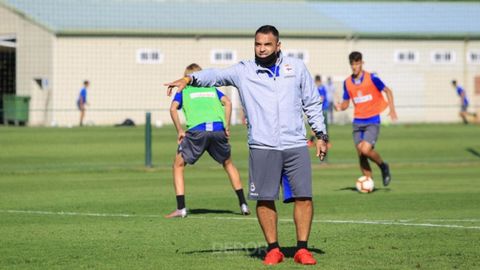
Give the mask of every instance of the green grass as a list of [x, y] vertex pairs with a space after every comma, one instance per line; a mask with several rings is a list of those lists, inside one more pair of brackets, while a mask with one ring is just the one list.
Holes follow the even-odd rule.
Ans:
[[[166, 220], [162, 216], [175, 208], [170, 166], [176, 148], [173, 127], [154, 129], [154, 169], [145, 169], [143, 165], [144, 151], [143, 128], [119, 128], [99, 127], [64, 129], [2, 127], [0, 131], [0, 269], [263, 269], [260, 250], [266, 245], [254, 215], [246, 219], [239, 215], [235, 196], [221, 167], [206, 156], [195, 165], [186, 168], [187, 206], [195, 212], [185, 219]], [[359, 171], [351, 137], [351, 126], [331, 126], [332, 147], [327, 166], [313, 160], [313, 177], [315, 214], [310, 243], [321, 269], [480, 269], [480, 128], [476, 126], [450, 125], [383, 126], [377, 149], [391, 165], [393, 180], [388, 188], [382, 187], [378, 169], [374, 168], [377, 191], [368, 195], [360, 194], [352, 190]], [[246, 187], [248, 168], [248, 153], [245, 128], [236, 126], [232, 134], [233, 157]], [[280, 243], [290, 255], [296, 242], [291, 205], [278, 204]], [[289, 258], [275, 269], [304, 269]]]

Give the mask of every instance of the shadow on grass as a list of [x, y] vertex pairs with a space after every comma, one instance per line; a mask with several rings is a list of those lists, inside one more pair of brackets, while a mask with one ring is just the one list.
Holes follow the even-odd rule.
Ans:
[[[241, 247], [241, 244], [236, 247], [228, 247], [215, 249], [203, 250], [196, 250], [192, 251], [182, 252], [184, 254], [201, 254], [210, 253], [214, 254], [229, 253], [235, 253], [244, 252], [248, 253], [248, 256], [262, 260], [265, 257], [267, 248], [266, 246], [256, 247]], [[281, 247], [280, 249], [286, 258], [293, 258], [295, 253], [297, 249], [296, 247]], [[308, 249], [310, 252], [316, 254], [326, 254], [323, 250], [313, 247]]]
[[[341, 188], [336, 191], [351, 191], [359, 193], [358, 192], [356, 188], [356, 187], [343, 187], [345, 188]], [[389, 188], [384, 187], [382, 188], [373, 188], [375, 189], [371, 192], [374, 193], [372, 192], [377, 192], [381, 191], [384, 192], [388, 192], [392, 190]]]
[[480, 153], [474, 149], [472, 148], [466, 148], [466, 151], [479, 158], [480, 158]]
[[206, 209], [200, 208], [198, 209], [189, 209], [189, 214], [194, 214], [192, 215], [201, 214], [239, 214], [240, 216], [240, 213], [236, 213], [230, 210], [212, 209]]

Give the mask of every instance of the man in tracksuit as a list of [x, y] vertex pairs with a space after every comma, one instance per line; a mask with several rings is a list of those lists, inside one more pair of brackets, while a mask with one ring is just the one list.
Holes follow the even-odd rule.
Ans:
[[267, 253], [264, 260], [265, 264], [273, 265], [283, 261], [284, 256], [280, 250], [277, 238], [277, 214], [274, 201], [278, 199], [279, 190], [282, 174], [287, 176], [294, 200], [294, 215], [297, 239], [297, 251], [294, 257], [295, 262], [302, 264], [316, 264], [316, 261], [307, 249], [307, 245], [313, 216], [311, 163], [306, 141], [306, 131], [303, 118], [305, 112], [310, 125], [317, 137], [317, 155], [322, 161], [326, 154], [328, 138], [326, 131], [320, 98], [312, 77], [301, 60], [283, 56], [280, 50], [279, 34], [276, 28], [268, 24], [259, 28], [255, 34], [255, 60], [244, 61], [225, 69], [208, 69], [201, 71], [167, 84], [169, 96], [175, 87], [180, 91], [188, 85], [203, 87], [220, 86], [235, 86], [239, 91], [240, 97], [248, 122], [249, 166], [249, 198], [257, 201], [257, 216], [268, 245]]

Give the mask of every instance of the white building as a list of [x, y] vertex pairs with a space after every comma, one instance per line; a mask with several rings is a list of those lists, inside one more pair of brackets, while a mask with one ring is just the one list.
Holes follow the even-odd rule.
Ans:
[[[195, 62], [204, 67], [224, 67], [245, 59], [253, 59], [253, 33], [262, 24], [273, 24], [279, 29], [284, 53], [303, 58], [313, 76], [317, 73], [334, 78], [339, 98], [342, 93], [342, 81], [350, 73], [347, 56], [353, 49], [363, 52], [367, 71], [376, 71], [386, 84], [394, 90], [400, 122], [458, 122], [459, 100], [449, 82], [455, 78], [466, 90], [474, 109], [480, 109], [480, 20], [476, 19], [480, 11], [480, 3], [414, 2], [372, 2], [254, 1], [227, 1], [83, 0], [0, 0], [0, 57], [11, 59], [1, 68], [15, 72], [0, 72], [0, 95], [11, 92], [31, 97], [29, 125], [49, 125], [53, 122], [63, 125], [77, 125], [79, 114], [76, 108], [77, 96], [84, 80], [91, 82], [88, 98], [87, 122], [98, 124], [115, 124], [129, 117], [138, 123], [143, 123], [146, 110], [152, 112], [154, 121], [170, 122], [168, 111], [171, 98], [166, 97], [164, 83], [179, 77], [188, 64]], [[335, 115], [339, 120], [352, 117], [347, 113]], [[234, 103], [239, 109], [239, 101], [234, 96]], [[225, 89], [230, 96], [235, 90]]]

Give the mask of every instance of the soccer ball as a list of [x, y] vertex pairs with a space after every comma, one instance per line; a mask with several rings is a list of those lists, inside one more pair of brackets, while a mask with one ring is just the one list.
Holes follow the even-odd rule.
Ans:
[[369, 193], [373, 191], [374, 189], [374, 182], [372, 178], [364, 176], [361, 177], [356, 180], [356, 189], [361, 193]]

